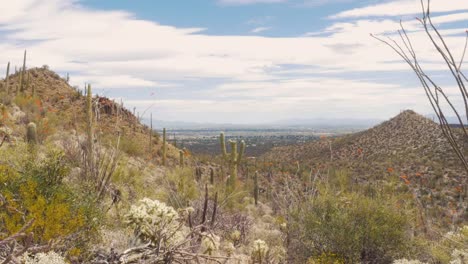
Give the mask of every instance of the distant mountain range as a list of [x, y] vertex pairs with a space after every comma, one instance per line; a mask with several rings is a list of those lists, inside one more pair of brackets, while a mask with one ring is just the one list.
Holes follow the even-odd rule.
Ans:
[[[257, 129], [336, 129], [359, 130], [370, 128], [384, 121], [381, 119], [337, 118], [313, 118], [309, 119], [288, 119], [269, 123], [249, 124], [221, 123], [202, 123], [196, 122], [174, 121], [153, 120], [153, 127], [156, 129], [164, 127], [169, 129], [184, 130], [234, 130]], [[458, 119], [452, 116], [448, 118], [449, 123], [458, 124]], [[426, 115], [426, 117], [436, 122], [438, 121], [435, 115]], [[142, 122], [149, 125], [149, 119], [143, 119]], [[466, 120], [465, 115], [461, 119]]]
[[[164, 127], [170, 129], [198, 129], [202, 130], [205, 129], [210, 130], [214, 129], [227, 130], [252, 129], [364, 129], [372, 127], [372, 126], [381, 122], [381, 120], [373, 119], [346, 119], [342, 118], [330, 119], [325, 119], [322, 118], [318, 119], [294, 119], [277, 121], [277, 122], [253, 124], [231, 124], [227, 123], [223, 124], [219, 123], [202, 123], [178, 121], [171, 121], [153, 120], [153, 128]], [[149, 123], [149, 119], [144, 119], [143, 122], [147, 124]]]

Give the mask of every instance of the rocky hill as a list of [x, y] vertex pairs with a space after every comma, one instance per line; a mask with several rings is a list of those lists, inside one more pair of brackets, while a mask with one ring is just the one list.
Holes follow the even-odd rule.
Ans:
[[[466, 203], [458, 203], [465, 192], [467, 175], [443, 134], [438, 124], [410, 110], [405, 110], [395, 117], [372, 128], [358, 133], [336, 138], [324, 138], [299, 146], [277, 147], [262, 157], [272, 163], [281, 160], [280, 165], [284, 168], [284, 164], [297, 164], [305, 173], [331, 170], [345, 170], [355, 182], [366, 183], [384, 181], [397, 178], [401, 182], [411, 188], [415, 193], [430, 208], [466, 207]], [[464, 219], [468, 216], [465, 211]], [[465, 145], [465, 153], [468, 148]]]
[[[3, 94], [4, 105], [13, 105], [9, 109], [5, 109], [8, 113], [9, 118], [5, 118], [0, 127], [4, 135], [8, 130], [13, 138], [24, 137], [25, 125], [32, 121], [37, 123], [41, 141], [57, 132], [66, 132], [75, 131], [82, 135], [85, 129], [85, 96], [78, 88], [70, 86], [66, 80], [46, 67], [29, 69], [25, 72], [24, 91], [21, 91], [21, 76], [19, 72], [9, 76], [9, 94]], [[122, 105], [108, 98], [93, 95], [94, 109], [97, 121], [96, 128], [102, 141], [111, 141], [121, 135], [121, 149], [131, 155], [134, 155], [161, 163], [161, 151], [162, 141], [155, 132], [151, 144], [149, 144], [150, 128], [140, 122], [140, 120]], [[168, 155], [170, 162], [175, 163], [178, 158], [178, 149], [168, 145]], [[6, 81], [2, 80], [0, 90], [5, 93], [6, 87]]]

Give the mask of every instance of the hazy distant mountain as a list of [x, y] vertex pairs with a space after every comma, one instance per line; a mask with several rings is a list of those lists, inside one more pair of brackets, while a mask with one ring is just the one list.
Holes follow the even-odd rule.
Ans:
[[383, 120], [373, 119], [360, 119], [338, 118], [319, 118], [315, 119], [295, 119], [283, 120], [275, 123], [275, 125], [288, 127], [315, 128], [354, 128], [358, 129], [367, 128], [371, 127], [381, 122]]
[[[293, 119], [277, 121], [277, 122], [253, 124], [236, 124], [204, 123], [191, 122], [177, 121], [171, 121], [153, 120], [153, 127], [157, 129], [158, 128], [165, 127], [169, 129], [222, 129], [226, 130], [251, 129], [286, 129], [290, 128], [295, 129], [341, 129], [339, 128], [348, 129], [363, 129], [371, 127], [381, 122], [381, 120], [371, 119], [347, 119], [343, 118], [329, 119]], [[144, 123], [149, 123], [149, 120], [143, 120]]]

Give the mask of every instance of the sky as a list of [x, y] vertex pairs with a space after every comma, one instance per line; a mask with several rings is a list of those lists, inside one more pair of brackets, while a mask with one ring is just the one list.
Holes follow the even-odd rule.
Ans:
[[[151, 112], [155, 119], [169, 121], [252, 124], [275, 122], [280, 120], [353, 118], [360, 119], [387, 119], [408, 108], [423, 114], [431, 114], [431, 109], [422, 88], [408, 66], [385, 45], [370, 37], [370, 33], [395, 37], [401, 19], [411, 38], [425, 69], [448, 91], [451, 98], [457, 99], [456, 85], [450, 78], [443, 62], [434, 50], [415, 18], [421, 15], [420, 0], [176, 0], [166, 1], [144, 0], [16, 0], [3, 2], [0, 11], [0, 69], [9, 62], [20, 67], [24, 48], [28, 50], [28, 67], [40, 67], [46, 65], [63, 76], [70, 73], [70, 84], [83, 88], [85, 83], [91, 83], [95, 93], [124, 102], [125, 107], [138, 111], [146, 119]], [[431, 0], [432, 18], [441, 30], [454, 56], [461, 57], [468, 25], [468, 0]]]

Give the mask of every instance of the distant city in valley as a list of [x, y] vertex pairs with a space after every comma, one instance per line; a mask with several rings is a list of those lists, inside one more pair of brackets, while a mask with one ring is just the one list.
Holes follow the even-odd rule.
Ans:
[[254, 128], [232, 129], [224, 127], [216, 128], [194, 129], [176, 129], [168, 130], [168, 140], [180, 148], [185, 148], [196, 154], [215, 155], [220, 154], [219, 143], [219, 134], [224, 131], [227, 140], [243, 140], [247, 143], [246, 156], [260, 156], [274, 147], [301, 144], [318, 139], [322, 136], [332, 137], [345, 134], [351, 133], [362, 130], [362, 128], [320, 128], [316, 129], [296, 128]]

